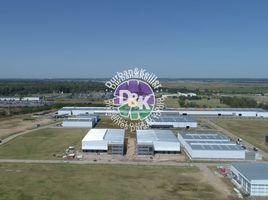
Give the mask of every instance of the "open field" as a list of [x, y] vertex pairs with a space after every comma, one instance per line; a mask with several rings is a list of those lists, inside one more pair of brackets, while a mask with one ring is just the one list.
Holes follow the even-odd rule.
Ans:
[[210, 185], [202, 181], [202, 172], [195, 167], [176, 167], [154, 166], [130, 166], [126, 165], [122, 166], [117, 165], [82, 165], [60, 164], [0, 164], [0, 181], [1, 191], [0, 200], [41, 200], [45, 199], [54, 200], [63, 199], [96, 200], [101, 199], [122, 200], [153, 199], [158, 200], [163, 199], [170, 199], [212, 200], [235, 199], [226, 197], [217, 191]]
[[176, 108], [180, 107], [179, 100], [179, 98], [177, 97], [166, 97], [164, 103], [165, 101], [165, 106], [167, 107]]
[[0, 158], [21, 159], [53, 159], [57, 158], [52, 155], [54, 154], [62, 154], [67, 147], [72, 145], [78, 148], [81, 146], [81, 140], [86, 134], [88, 129], [76, 129], [54, 128], [45, 128], [47, 129], [42, 129], [34, 131], [18, 137], [7, 143], [0, 146]]
[[265, 142], [265, 137], [268, 133], [268, 120], [264, 119], [223, 119], [215, 118], [210, 120], [227, 130], [238, 137], [239, 137], [252, 144], [266, 152], [268, 152], [268, 146]]
[[9, 135], [31, 129], [36, 128], [37, 124], [44, 125], [49, 124], [54, 122], [52, 118], [48, 114], [36, 116], [32, 114], [26, 114], [24, 115], [17, 116], [15, 117], [11, 117], [7, 119], [1, 119], [0, 122], [0, 139], [2, 139], [9, 136]]

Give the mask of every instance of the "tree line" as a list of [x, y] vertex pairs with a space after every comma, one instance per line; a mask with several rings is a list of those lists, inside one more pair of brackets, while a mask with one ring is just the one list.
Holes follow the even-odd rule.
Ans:
[[90, 91], [101, 91], [105, 90], [105, 86], [104, 83], [95, 81], [88, 81], [66, 80], [0, 80], [0, 95], [2, 96], [21, 95], [36, 94], [55, 93], [62, 93], [60, 92], [67, 93], [87, 92]]

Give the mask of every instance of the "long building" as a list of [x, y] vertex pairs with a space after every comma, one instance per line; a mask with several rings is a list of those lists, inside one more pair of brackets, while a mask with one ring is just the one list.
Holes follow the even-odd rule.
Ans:
[[124, 153], [124, 144], [125, 130], [123, 129], [91, 129], [82, 140], [82, 151], [87, 152], [96, 152], [100, 153], [101, 152], [107, 152], [108, 154], [117, 155], [123, 155]]
[[232, 180], [239, 189], [248, 194], [251, 196], [268, 196], [268, 164], [266, 163], [235, 163], [231, 165], [230, 169]]
[[190, 159], [213, 160], [213, 159], [220, 160], [244, 160], [246, 156], [246, 150], [239, 145], [231, 141], [226, 137], [219, 132], [189, 132], [181, 132], [177, 135], [180, 142], [183, 146], [187, 155], [188, 155]]
[[90, 128], [94, 127], [97, 123], [99, 119], [98, 115], [76, 115], [78, 116], [73, 116], [66, 118], [63, 119], [63, 121], [62, 126], [68, 128]]
[[[265, 110], [260, 108], [167, 108], [165, 109], [158, 112], [160, 112], [164, 114], [178, 114], [183, 115], [202, 116], [223, 116], [244, 117], [268, 117], [268, 111]], [[57, 111], [59, 115], [69, 115], [90, 114], [94, 114], [105, 115], [111, 113], [118, 113], [117, 109], [113, 109], [105, 107], [64, 107]]]
[[157, 153], [179, 153], [180, 151], [180, 144], [178, 140], [172, 131], [168, 130], [160, 130], [150, 129], [148, 130], [137, 130], [136, 134], [137, 140], [136, 146], [137, 148], [137, 154], [140, 155], [153, 155]]
[[146, 119], [146, 122], [150, 127], [155, 128], [196, 128], [197, 126], [197, 122], [190, 116], [186, 116], [174, 113], [175, 114], [167, 114], [163, 113], [158, 117], [150, 117]]

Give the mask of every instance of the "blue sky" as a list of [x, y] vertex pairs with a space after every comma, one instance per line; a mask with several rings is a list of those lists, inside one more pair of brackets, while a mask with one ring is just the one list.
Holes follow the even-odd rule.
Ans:
[[79, 1], [53, 0], [11, 1], [0, 1], [0, 78], [86, 78], [109, 77], [113, 76], [115, 72], [134, 67], [142, 67], [162, 77], [181, 78], [268, 78], [268, 1], [226, 0], [196, 0], [192, 1], [172, 0], [131, 0], [96, 0]]

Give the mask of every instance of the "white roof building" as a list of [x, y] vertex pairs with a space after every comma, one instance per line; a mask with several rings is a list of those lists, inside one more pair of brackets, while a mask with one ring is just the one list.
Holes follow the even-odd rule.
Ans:
[[150, 117], [146, 119], [146, 123], [151, 127], [161, 127], [182, 128], [195, 128], [198, 126], [197, 121], [196, 121], [190, 116], [186, 116], [178, 114], [168, 114], [162, 113], [160, 116], [156, 117]]
[[240, 189], [251, 196], [268, 196], [268, 164], [266, 163], [235, 163], [231, 165], [230, 169], [232, 177], [233, 183], [235, 183], [238, 188]]
[[222, 160], [244, 160], [246, 156], [246, 150], [239, 145], [231, 141], [226, 137], [219, 132], [196, 132], [190, 131], [192, 132], [181, 132], [177, 135], [180, 142], [184, 147], [185, 151], [190, 159], [198, 159], [209, 160], [213, 159]]
[[88, 152], [107, 152], [110, 154], [118, 154], [123, 155], [124, 151], [124, 140], [125, 130], [123, 129], [91, 129], [82, 140], [82, 150]]
[[155, 153], [179, 153], [180, 151], [180, 144], [178, 140], [172, 131], [168, 130], [158, 130], [150, 129], [148, 130], [137, 130], [136, 135], [137, 133], [137, 154], [140, 155], [151, 155]]

